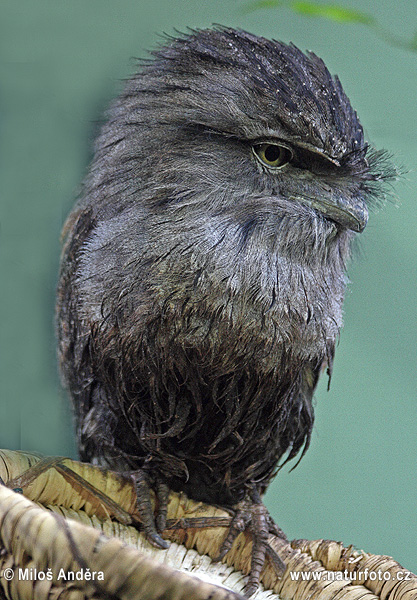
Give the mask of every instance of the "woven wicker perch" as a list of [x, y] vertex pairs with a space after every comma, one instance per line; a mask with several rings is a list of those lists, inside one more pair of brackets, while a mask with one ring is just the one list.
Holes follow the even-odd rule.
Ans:
[[[17, 600], [80, 600], [84, 599], [139, 600], [231, 600], [240, 596], [250, 564], [251, 548], [250, 534], [240, 534], [226, 558], [227, 564], [211, 562], [218, 552], [230, 522], [230, 515], [223, 510], [189, 500], [185, 495], [171, 493], [165, 537], [173, 542], [168, 550], [153, 549], [138, 530], [139, 517], [135, 511], [135, 494], [130, 482], [116, 474], [65, 458], [47, 458], [23, 452], [0, 451], [0, 477], [6, 485], [0, 485], [0, 599]], [[313, 600], [417, 600], [417, 576], [410, 574], [391, 558], [358, 552], [337, 542], [300, 540], [289, 543], [271, 535], [270, 544], [287, 566], [285, 574], [279, 580], [271, 563], [266, 564], [262, 576], [263, 589], [258, 591], [253, 599]]]

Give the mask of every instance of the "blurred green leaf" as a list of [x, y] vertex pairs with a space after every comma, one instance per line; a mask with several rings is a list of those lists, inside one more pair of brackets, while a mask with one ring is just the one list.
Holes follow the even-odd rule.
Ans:
[[296, 1], [291, 3], [291, 7], [294, 11], [305, 15], [324, 18], [341, 23], [354, 22], [369, 25], [373, 24], [375, 20], [371, 15], [358, 11], [347, 8], [337, 4], [319, 4], [315, 2], [301, 1]]
[[243, 12], [249, 13], [259, 9], [286, 7], [294, 12], [305, 16], [320, 17], [334, 22], [343, 23], [360, 23], [372, 29], [377, 36], [389, 44], [413, 52], [417, 53], [417, 30], [411, 40], [400, 37], [381, 26], [378, 22], [371, 14], [348, 8], [339, 4], [333, 3], [322, 4], [318, 2], [297, 0], [254, 0], [243, 7]]

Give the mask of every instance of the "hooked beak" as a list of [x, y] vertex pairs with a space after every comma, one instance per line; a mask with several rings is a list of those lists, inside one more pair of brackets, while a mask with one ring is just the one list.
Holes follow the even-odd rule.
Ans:
[[295, 199], [311, 207], [327, 218], [333, 221], [337, 224], [345, 228], [359, 233], [363, 231], [368, 221], [368, 210], [365, 202], [361, 198], [355, 197], [333, 196], [325, 198], [313, 198], [305, 196], [297, 196]]
[[334, 221], [341, 226], [359, 233], [363, 231], [368, 221], [368, 210], [364, 201], [357, 198], [346, 198], [342, 197], [335, 199], [334, 203], [326, 200], [316, 200], [312, 201], [311, 206], [320, 212], [326, 217]]

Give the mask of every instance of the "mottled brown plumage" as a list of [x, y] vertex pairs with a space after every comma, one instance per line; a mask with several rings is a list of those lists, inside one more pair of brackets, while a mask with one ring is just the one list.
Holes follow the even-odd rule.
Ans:
[[129, 82], [111, 109], [96, 144], [95, 156], [79, 200], [67, 221], [58, 296], [59, 357], [64, 380], [74, 402], [81, 458], [122, 470], [144, 473], [150, 486], [159, 481], [204, 502], [233, 506], [246, 499], [256, 505], [280, 462], [307, 450], [313, 423], [312, 396], [322, 369], [331, 370], [335, 346], [341, 325], [346, 266], [353, 237], [366, 226], [368, 202], [379, 193], [381, 154], [369, 152], [360, 124], [337, 78], [332, 78], [321, 60], [294, 47], [230, 29], [220, 28], [196, 32], [170, 41]]

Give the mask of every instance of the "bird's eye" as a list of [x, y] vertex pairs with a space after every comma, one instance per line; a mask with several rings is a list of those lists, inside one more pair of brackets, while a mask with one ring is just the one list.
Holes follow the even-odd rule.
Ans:
[[292, 151], [286, 147], [277, 144], [267, 143], [262, 144], [253, 145], [253, 150], [255, 155], [261, 163], [270, 168], [278, 168], [283, 166], [289, 162], [293, 155]]

